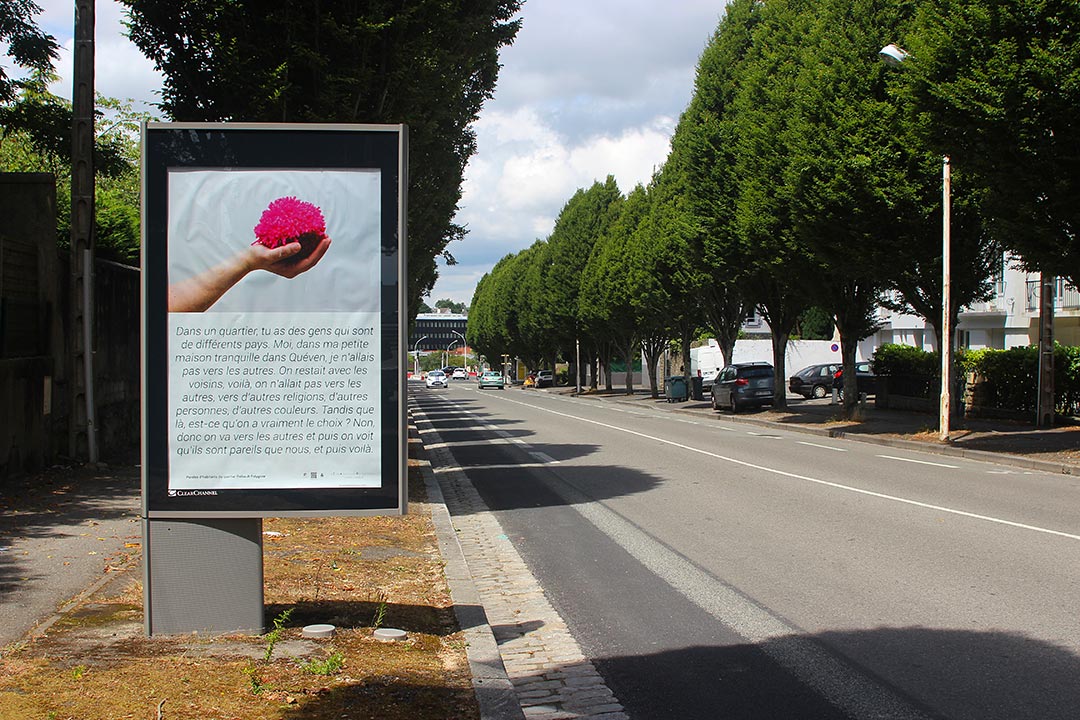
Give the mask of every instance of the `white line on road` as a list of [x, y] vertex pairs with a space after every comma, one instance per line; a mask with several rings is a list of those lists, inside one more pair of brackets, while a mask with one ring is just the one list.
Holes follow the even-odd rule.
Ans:
[[829, 450], [837, 452], [847, 452], [847, 449], [815, 443], [803, 441], [797, 441], [798, 444]]
[[879, 455], [877, 457], [905, 462], [913, 463], [932, 466], [953, 469], [959, 469], [959, 466], [948, 464], [926, 461], [887, 455]]
[[836, 489], [958, 516], [1065, 538], [1080, 541], [1079, 535], [951, 508], [837, 483], [751, 463], [636, 431], [526, 403], [507, 399], [508, 402], [567, 418], [602, 427], [617, 432], [628, 434], [756, 470]]
[[544, 463], [551, 464], [559, 464], [559, 461], [547, 454], [542, 452], [536, 451], [528, 452], [531, 456]]

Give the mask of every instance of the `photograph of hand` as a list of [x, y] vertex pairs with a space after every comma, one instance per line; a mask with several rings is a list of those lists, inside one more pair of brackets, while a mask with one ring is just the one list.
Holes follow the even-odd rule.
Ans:
[[186, 169], [169, 172], [169, 231], [167, 309], [170, 313], [331, 312], [377, 310], [380, 282], [380, 174], [366, 171], [267, 169], [232, 169], [226, 170]]
[[314, 267], [325, 254], [331, 243], [330, 238], [324, 235], [306, 253], [302, 242], [297, 239], [273, 248], [256, 243], [240, 251], [230, 259], [195, 276], [170, 284], [168, 295], [168, 312], [201, 312], [206, 310], [249, 273], [258, 270], [264, 270], [289, 279], [294, 278]]

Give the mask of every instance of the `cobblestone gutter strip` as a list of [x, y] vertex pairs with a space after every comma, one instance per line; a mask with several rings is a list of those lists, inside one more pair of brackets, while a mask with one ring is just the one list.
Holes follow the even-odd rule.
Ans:
[[[494, 517], [423, 415], [414, 408], [414, 418], [429, 458], [453, 526], [451, 533], [464, 555], [465, 570], [480, 599], [468, 608], [462, 626], [486, 616], [497, 644], [497, 653], [515, 690], [521, 713], [529, 720], [560, 720], [579, 717], [591, 720], [627, 720], [625, 711], [583, 652]], [[459, 605], [457, 590], [448, 559], [447, 574], [455, 601]]]
[[522, 720], [524, 716], [499, 652], [498, 646], [484, 610], [447, 510], [441, 489], [428, 460], [420, 460], [420, 470], [424, 480], [433, 524], [435, 528], [441, 555], [445, 563], [444, 573], [451, 591], [456, 617], [465, 639], [467, 656], [482, 720]]

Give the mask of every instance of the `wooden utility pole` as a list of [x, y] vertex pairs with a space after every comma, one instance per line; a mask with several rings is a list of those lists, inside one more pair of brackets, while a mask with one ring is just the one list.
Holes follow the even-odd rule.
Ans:
[[75, 4], [71, 205], [71, 247], [72, 367], [70, 451], [73, 457], [97, 463], [96, 421], [93, 374], [93, 266], [94, 240], [93, 236], [95, 195], [93, 154], [94, 134], [94, 54], [95, 0], [78, 0]]
[[1040, 318], [1038, 369], [1037, 426], [1041, 428], [1053, 426], [1055, 406], [1054, 399], [1054, 351], [1053, 330], [1056, 277], [1045, 273], [1040, 273], [1040, 294], [1039, 298]]

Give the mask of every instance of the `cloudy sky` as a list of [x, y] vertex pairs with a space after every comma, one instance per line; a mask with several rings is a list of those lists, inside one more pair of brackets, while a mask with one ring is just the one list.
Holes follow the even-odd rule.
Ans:
[[[469, 303], [476, 283], [504, 254], [515, 252], [550, 234], [558, 212], [576, 190], [613, 174], [623, 192], [646, 181], [666, 157], [674, 125], [691, 97], [695, 65], [723, 11], [724, 0], [675, 0], [661, 4], [652, 0], [526, 0], [522, 13], [523, 25], [515, 43], [501, 53], [502, 68], [494, 98], [488, 101], [477, 124], [478, 151], [468, 166], [458, 221], [470, 229], [465, 239], [449, 247], [459, 264], [443, 268], [429, 302], [442, 298]], [[112, 0], [97, 0], [96, 89], [109, 96], [154, 102], [161, 81], [149, 63], [123, 35], [120, 7]], [[64, 49], [57, 69], [64, 78], [53, 91], [70, 98], [73, 0], [36, 0], [43, 10], [38, 24], [56, 37]]]

